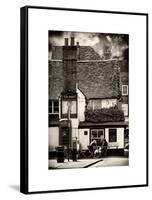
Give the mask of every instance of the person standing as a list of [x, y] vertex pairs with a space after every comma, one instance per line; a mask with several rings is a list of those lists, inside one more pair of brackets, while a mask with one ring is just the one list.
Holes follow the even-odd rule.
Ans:
[[93, 157], [94, 157], [94, 153], [97, 148], [97, 144], [96, 140], [94, 140], [90, 143], [89, 148], [89, 149], [92, 155], [90, 156]]
[[101, 141], [101, 146], [100, 153], [99, 157], [106, 156], [107, 156], [107, 148], [108, 144], [105, 138]]

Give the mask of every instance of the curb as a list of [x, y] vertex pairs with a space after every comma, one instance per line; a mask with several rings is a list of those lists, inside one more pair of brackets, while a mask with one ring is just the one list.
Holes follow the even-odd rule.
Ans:
[[98, 160], [94, 162], [83, 167], [83, 168], [87, 168], [99, 162], [103, 161], [103, 159], [99, 159], [101, 160]]

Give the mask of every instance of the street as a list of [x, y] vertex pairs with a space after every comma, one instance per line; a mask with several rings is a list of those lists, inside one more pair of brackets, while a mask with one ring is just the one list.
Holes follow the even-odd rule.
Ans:
[[128, 166], [129, 164], [129, 159], [125, 157], [106, 157], [108, 158], [104, 158], [102, 162], [95, 163], [94, 165], [90, 166], [91, 167], [101, 167], [116, 166]]
[[109, 157], [99, 158], [81, 159], [78, 159], [78, 160], [74, 162], [75, 161], [65, 159], [63, 163], [57, 163], [57, 160], [55, 159], [49, 160], [49, 169], [64, 169], [81, 168], [91, 168], [100, 167], [117, 166], [128, 166], [129, 164], [129, 159], [127, 157], [119, 156], [113, 156]]

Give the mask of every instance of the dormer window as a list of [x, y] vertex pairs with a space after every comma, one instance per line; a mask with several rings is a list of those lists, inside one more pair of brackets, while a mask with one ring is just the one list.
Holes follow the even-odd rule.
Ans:
[[124, 96], [128, 95], [128, 85], [122, 85], [122, 95]]
[[90, 109], [97, 110], [102, 108], [106, 108], [115, 107], [113, 106], [117, 105], [117, 99], [90, 99], [88, 103], [88, 109]]

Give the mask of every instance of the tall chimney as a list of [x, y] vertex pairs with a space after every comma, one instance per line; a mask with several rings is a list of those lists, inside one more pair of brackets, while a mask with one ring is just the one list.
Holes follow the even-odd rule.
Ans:
[[68, 38], [65, 38], [65, 46], [68, 46]]
[[74, 43], [74, 37], [71, 37], [71, 46], [74, 46], [75, 41]]
[[74, 37], [71, 37], [71, 45], [68, 46], [66, 45], [62, 47], [63, 49], [63, 69], [64, 85], [64, 91], [62, 92], [76, 92], [77, 73], [76, 67], [77, 57], [77, 48], [76, 44], [74, 47]]

